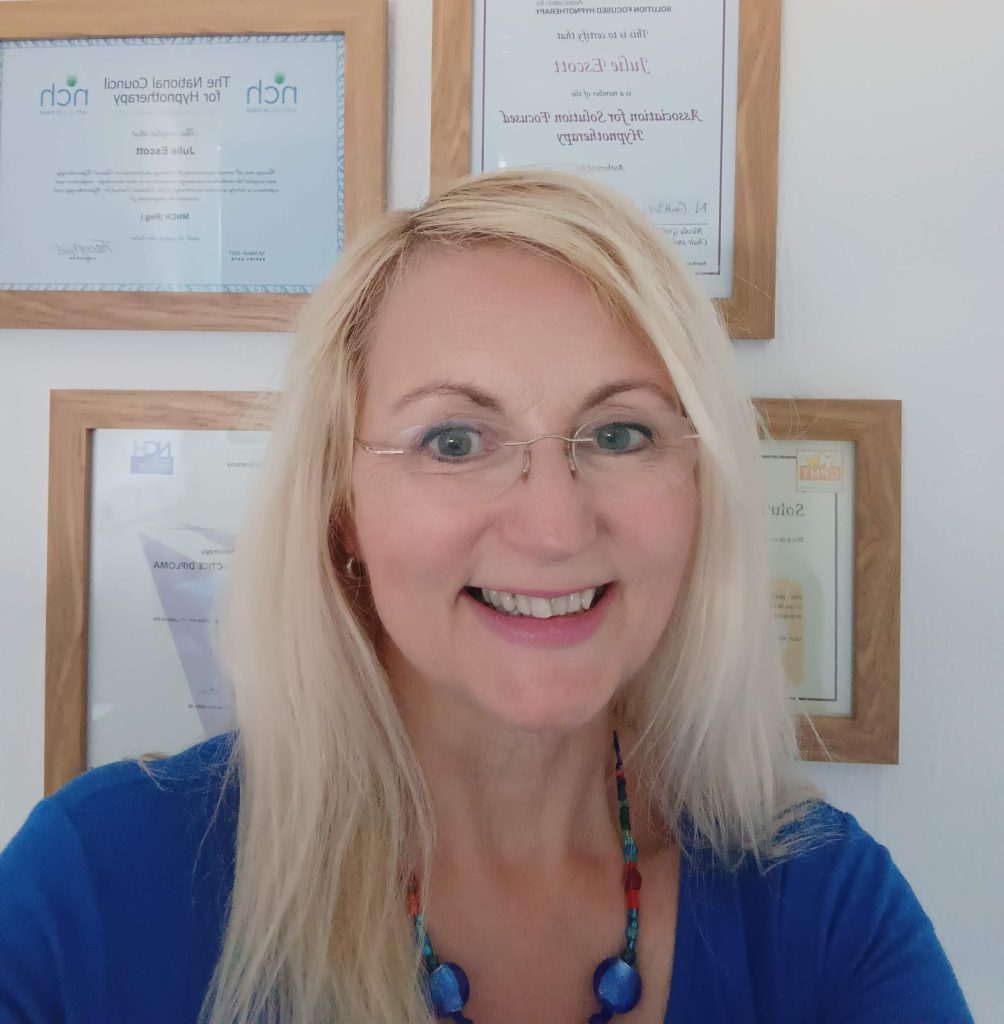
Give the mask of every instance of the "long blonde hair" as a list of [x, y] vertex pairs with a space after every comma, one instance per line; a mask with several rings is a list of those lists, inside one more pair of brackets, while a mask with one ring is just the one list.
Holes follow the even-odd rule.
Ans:
[[236, 873], [222, 951], [202, 1012], [206, 1024], [431, 1023], [418, 980], [418, 958], [404, 906], [411, 871], [425, 890], [435, 834], [428, 793], [375, 650], [376, 617], [365, 584], [346, 574], [339, 527], [352, 514], [351, 473], [355, 419], [364, 376], [368, 328], [385, 295], [421, 251], [493, 244], [513, 244], [560, 261], [582, 275], [609, 310], [661, 355], [701, 439], [698, 473], [700, 516], [690, 567], [670, 622], [642, 672], [624, 690], [619, 711], [638, 723], [640, 739], [631, 755], [634, 777], [667, 831], [687, 845], [703, 844], [726, 863], [748, 852], [760, 865], [793, 852], [782, 826], [801, 817], [815, 794], [797, 775], [794, 714], [774, 646], [757, 466], [757, 419], [734, 376], [730, 344], [713, 307], [675, 251], [638, 211], [612, 191], [569, 175], [538, 171], [506, 171], [467, 179], [415, 209], [390, 213], [344, 256], [304, 310], [255, 503], [243, 527], [221, 615], [220, 652], [235, 689], [237, 736], [230, 767], [240, 786]]

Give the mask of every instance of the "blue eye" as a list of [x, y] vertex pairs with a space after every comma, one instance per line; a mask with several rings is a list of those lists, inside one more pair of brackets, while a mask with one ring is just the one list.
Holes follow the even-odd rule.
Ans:
[[421, 438], [420, 448], [428, 452], [431, 456], [439, 461], [461, 461], [481, 453], [482, 446], [480, 434], [472, 427], [455, 424], [444, 424], [431, 429]]
[[653, 439], [653, 434], [650, 429], [639, 424], [618, 422], [604, 423], [590, 432], [600, 451], [615, 453], [628, 452], [638, 450]]

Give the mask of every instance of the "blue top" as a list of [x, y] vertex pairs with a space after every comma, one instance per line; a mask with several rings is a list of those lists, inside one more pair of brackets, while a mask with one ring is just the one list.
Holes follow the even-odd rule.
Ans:
[[[194, 1023], [220, 947], [225, 903], [232, 885], [237, 796], [230, 786], [214, 819], [230, 737], [219, 737], [150, 767], [156, 781], [130, 761], [92, 770], [39, 804], [0, 857], [0, 1022], [23, 1024], [186, 1024]], [[835, 830], [836, 838], [761, 875], [748, 859], [734, 875], [714, 866], [706, 854], [682, 859], [678, 928], [667, 1024], [973, 1024], [970, 1013], [932, 925], [886, 849], [863, 831], [853, 817], [822, 803], [808, 820]]]

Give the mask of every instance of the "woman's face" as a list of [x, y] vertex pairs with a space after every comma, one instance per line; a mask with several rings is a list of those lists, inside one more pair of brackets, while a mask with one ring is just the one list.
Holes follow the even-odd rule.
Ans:
[[[380, 653], [395, 686], [416, 689], [415, 697], [461, 702], [503, 724], [536, 731], [568, 731], [593, 719], [646, 660], [669, 619], [689, 556], [698, 508], [693, 470], [675, 481], [644, 453], [603, 451], [573, 477], [562, 441], [548, 437], [533, 444], [530, 474], [521, 479], [522, 448], [507, 448], [506, 471], [486, 484], [479, 473], [434, 461], [476, 455], [482, 435], [524, 440], [547, 434], [571, 435], [585, 422], [605, 415], [621, 423], [634, 410], [640, 421], [672, 422], [672, 385], [662, 363], [602, 309], [579, 275], [546, 258], [504, 245], [460, 253], [430, 252], [391, 290], [376, 318], [367, 365], [367, 384], [356, 435], [377, 448], [401, 447], [402, 431], [413, 445], [446, 420], [453, 427], [427, 441], [425, 455], [383, 455], [356, 449], [353, 473], [355, 515], [349, 542], [364, 565], [384, 632]], [[619, 428], [604, 438], [605, 449], [644, 444], [644, 434]], [[580, 594], [602, 586], [589, 611], [573, 611], [577, 599], [551, 601], [555, 595]], [[637, 384], [581, 411], [598, 388], [622, 382]], [[500, 611], [483, 602], [485, 589], [502, 593]], [[530, 616], [507, 614], [514, 599]]]

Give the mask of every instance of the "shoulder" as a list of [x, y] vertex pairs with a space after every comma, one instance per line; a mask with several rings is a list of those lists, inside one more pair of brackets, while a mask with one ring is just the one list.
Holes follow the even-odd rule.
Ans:
[[233, 734], [226, 734], [194, 746], [172, 757], [144, 762], [123, 761], [90, 770], [35, 806], [25, 823], [0, 856], [0, 877], [41, 875], [43, 864], [64, 874], [87, 867], [91, 870], [110, 869], [111, 865], [125, 866], [127, 873], [145, 861], [152, 871], [164, 869], [172, 856], [184, 857], [187, 847], [202, 840], [212, 828], [219, 833], [233, 826], [238, 794], [225, 784]]
[[824, 935], [831, 946], [860, 933], [860, 926], [867, 920], [887, 920], [891, 909], [917, 903], [910, 886], [895, 865], [888, 849], [868, 833], [852, 814], [819, 800], [799, 810], [777, 833], [778, 853], [759, 865], [748, 855], [734, 873], [734, 883], [741, 900], [762, 910], [789, 939], [799, 934]]
[[731, 874], [715, 867], [701, 877], [732, 911], [745, 933], [746, 957], [758, 975], [774, 979], [777, 992], [805, 1007], [808, 1019], [815, 1019], [809, 1007], [828, 1019], [894, 1022], [910, 1020], [934, 1022], [965, 1022], [971, 1020], [958, 984], [931, 921], [887, 849], [861, 826], [853, 815], [824, 802], [814, 802], [782, 828], [777, 839], [790, 850], [759, 866], [748, 856]]
[[204, 742], [170, 758], [140, 764], [124, 761], [91, 770], [38, 804], [0, 857], [0, 996], [0, 1019], [43, 1021], [59, 1019], [112, 1019], [111, 1005], [162, 1006], [162, 1015], [149, 1020], [192, 1019], [219, 947], [226, 902], [232, 886], [238, 794], [227, 782], [227, 769], [234, 738], [228, 735]]
[[791, 851], [769, 862], [762, 872], [746, 870], [747, 884], [763, 889], [769, 898], [776, 900], [778, 917], [792, 927], [809, 926], [816, 933], [825, 922], [830, 946], [862, 940], [870, 928], [892, 929], [898, 919], [902, 923], [930, 925], [909, 883], [895, 863], [888, 848], [866, 831], [852, 814], [824, 802], [815, 802], [798, 818], [783, 828], [778, 837], [781, 843], [791, 843]]
[[823, 801], [815, 801], [794, 812], [792, 819], [780, 828], [776, 837], [780, 851], [763, 866], [762, 872], [766, 878], [772, 873], [779, 873], [808, 885], [832, 883], [836, 874], [845, 871], [858, 872], [863, 864], [889, 859], [888, 850], [863, 828], [854, 815]]
[[90, 770], [72, 781], [37, 807], [36, 811], [48, 808], [48, 817], [68, 818], [81, 834], [105, 846], [110, 842], [120, 843], [130, 836], [154, 835], [183, 826], [185, 834], [208, 825], [221, 803], [229, 794], [228, 765], [234, 734], [224, 734], [193, 746], [169, 758], [122, 761]]
[[234, 741], [234, 733], [225, 733], [192, 746], [177, 754], [166, 758], [150, 756], [144, 759], [124, 760], [91, 769], [74, 779], [48, 799], [59, 804], [68, 811], [82, 809], [97, 802], [137, 799], [156, 791], [180, 794], [203, 791], [219, 784], [226, 769]]
[[835, 867], [877, 854], [885, 849], [862, 828], [854, 816], [823, 801], [815, 800], [791, 809], [776, 831], [773, 852], [758, 859], [748, 852], [737, 854], [727, 859], [717, 857], [703, 840], [695, 838], [688, 819], [689, 837], [684, 846], [693, 877], [709, 882], [718, 879], [740, 888], [771, 888], [783, 876], [789, 884], [793, 879], [810, 885], [815, 881], [830, 879]]

